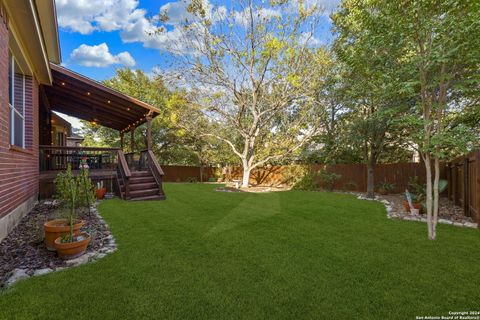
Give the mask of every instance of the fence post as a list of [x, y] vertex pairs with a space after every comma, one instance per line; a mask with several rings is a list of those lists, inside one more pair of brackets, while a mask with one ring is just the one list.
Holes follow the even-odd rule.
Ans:
[[464, 215], [466, 216], [470, 216], [469, 203], [469, 174], [469, 155], [466, 155], [463, 160], [463, 205]]
[[476, 167], [475, 171], [475, 175], [474, 179], [477, 180], [473, 182], [477, 185], [475, 185], [475, 191], [476, 189], [475, 197], [474, 201], [476, 201], [476, 217], [473, 217], [476, 222], [480, 224], [480, 150], [476, 152], [475, 163], [475, 167]]

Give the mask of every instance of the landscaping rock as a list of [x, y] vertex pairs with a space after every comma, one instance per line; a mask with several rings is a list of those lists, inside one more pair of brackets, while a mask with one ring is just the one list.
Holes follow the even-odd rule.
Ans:
[[[438, 223], [447, 224], [458, 226], [473, 228], [478, 228], [478, 224], [474, 223], [471, 218], [463, 215], [462, 208], [453, 204], [453, 202], [443, 196], [439, 201], [439, 218]], [[417, 221], [426, 222], [426, 215], [413, 216], [408, 212], [406, 212], [403, 206], [404, 198], [402, 194], [393, 194], [395, 195], [376, 196], [375, 200], [383, 203], [387, 211], [387, 217], [410, 221]], [[365, 194], [359, 193], [350, 193], [355, 195], [358, 199], [367, 200], [373, 200], [365, 197]]]
[[464, 224], [465, 227], [474, 228], [478, 228], [478, 224], [477, 223], [467, 222], [465, 223]]
[[28, 278], [29, 276], [26, 269], [14, 269], [11, 273], [11, 274], [7, 281], [6, 280], [6, 285], [9, 286], [22, 279]]
[[78, 266], [86, 263], [89, 262], [90, 258], [90, 256], [89, 254], [85, 254], [79, 257], [74, 259], [66, 260], [66, 265], [71, 267], [72, 266]]
[[453, 222], [449, 220], [445, 219], [438, 219], [438, 223], [447, 224], [453, 224]]
[[49, 268], [43, 268], [45, 269], [40, 269], [36, 270], [33, 274], [33, 276], [38, 276], [47, 274], [51, 272], [53, 272], [53, 270]]
[[14, 270], [25, 270], [17, 272], [16, 276], [22, 277], [24, 272], [26, 276], [45, 274], [46, 272], [59, 271], [66, 267], [79, 265], [87, 262], [100, 252], [106, 254], [116, 251], [116, 244], [114, 239], [106, 224], [93, 205], [90, 210], [85, 210], [79, 213], [78, 217], [85, 221], [85, 225], [82, 229], [90, 234], [92, 239], [85, 256], [67, 262], [57, 256], [56, 252], [52, 252], [47, 250], [43, 242], [43, 225], [46, 221], [58, 218], [58, 201], [44, 201], [37, 204], [33, 210], [22, 219], [15, 229], [11, 231], [7, 237], [0, 242], [0, 285], [16, 281], [14, 275]]

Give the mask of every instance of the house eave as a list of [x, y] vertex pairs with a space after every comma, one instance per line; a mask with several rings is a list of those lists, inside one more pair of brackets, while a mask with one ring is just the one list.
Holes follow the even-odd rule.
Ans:
[[[11, 0], [4, 0], [4, 4], [7, 12], [9, 24], [16, 37], [16, 40], [25, 53], [33, 74], [40, 84], [52, 85], [52, 76], [49, 63], [49, 57], [42, 29], [35, 4], [32, 0], [25, 1]], [[50, 0], [45, 0], [45, 2], [50, 2]]]

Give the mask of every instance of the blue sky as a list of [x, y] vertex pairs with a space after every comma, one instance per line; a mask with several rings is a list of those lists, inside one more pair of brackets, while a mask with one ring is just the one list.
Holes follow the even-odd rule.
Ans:
[[[63, 65], [77, 72], [97, 80], [107, 79], [113, 76], [116, 68], [127, 66], [150, 73], [156, 67], [167, 68], [165, 61], [168, 60], [169, 55], [165, 49], [165, 44], [168, 40], [168, 37], [160, 39], [147, 35], [147, 30], [154, 28], [149, 18], [156, 16], [161, 10], [167, 10], [173, 24], [166, 26], [170, 32], [175, 28], [174, 20], [183, 19], [186, 14], [184, 1], [126, 0], [56, 0]], [[321, 25], [321, 29], [317, 35], [320, 42], [324, 43], [331, 38], [329, 18], [325, 16]], [[338, 0], [307, 0], [304, 2], [318, 3], [330, 11], [338, 4]], [[230, 9], [233, 2], [225, 1], [211, 3], [207, 0], [202, 0], [213, 8], [223, 6]]]

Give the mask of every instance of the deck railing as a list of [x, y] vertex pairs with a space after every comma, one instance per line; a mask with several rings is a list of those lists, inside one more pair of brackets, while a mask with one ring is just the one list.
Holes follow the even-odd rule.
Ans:
[[48, 146], [43, 145], [39, 147], [40, 161], [40, 171], [47, 171], [66, 170], [68, 164], [71, 164], [73, 170], [79, 169], [81, 162], [85, 160], [91, 170], [117, 170], [117, 153], [119, 149], [115, 148], [80, 147]]

